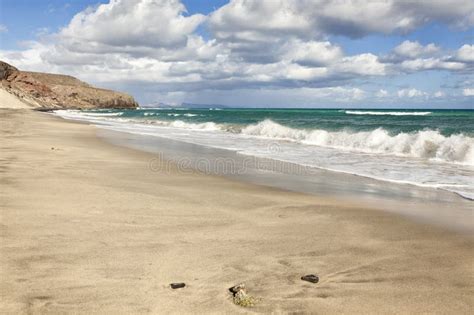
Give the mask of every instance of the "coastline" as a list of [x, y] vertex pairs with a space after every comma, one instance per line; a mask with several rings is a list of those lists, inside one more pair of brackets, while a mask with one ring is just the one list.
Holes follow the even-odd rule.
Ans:
[[[243, 313], [249, 310], [258, 312], [351, 313], [470, 313], [474, 305], [472, 291], [473, 242], [467, 236], [382, 211], [353, 207], [350, 203], [246, 183], [196, 172], [180, 172], [168, 162], [166, 173], [150, 171], [150, 160], [165, 164], [154, 155], [109, 144], [99, 138], [95, 127], [27, 110], [0, 109], [2, 141], [1, 214], [1, 311], [6, 314], [31, 313]], [[234, 305], [227, 289], [241, 282], [246, 282], [250, 294], [262, 300], [254, 307], [248, 310]], [[317, 273], [321, 280], [315, 285], [303, 282], [298, 278], [307, 273]], [[185, 289], [171, 290], [168, 283], [182, 281], [188, 283]]]
[[[312, 195], [329, 200], [335, 201], [339, 204], [350, 204], [354, 207], [361, 208], [369, 208], [394, 213], [422, 223], [436, 225], [455, 232], [459, 232], [472, 237], [474, 226], [472, 219], [472, 200], [464, 198], [456, 193], [430, 187], [422, 187], [411, 184], [403, 184], [346, 173], [315, 168], [310, 168], [273, 159], [268, 159], [249, 156], [228, 150], [204, 146], [170, 139], [154, 135], [139, 135], [132, 133], [112, 130], [100, 124], [96, 124], [97, 129], [97, 135], [108, 143], [151, 153], [160, 158], [175, 164], [184, 171], [196, 170], [205, 175], [215, 175], [253, 184]], [[155, 167], [152, 162], [151, 167]]]
[[[324, 170], [332, 174], [341, 173], [384, 182], [383, 186], [408, 185], [452, 192], [468, 200], [473, 198], [474, 194], [472, 183], [474, 156], [472, 156], [473, 130], [469, 123], [471, 113], [463, 110], [457, 114], [442, 111], [422, 112], [407, 111], [401, 112], [379, 112], [375, 115], [362, 111], [362, 115], [351, 115], [348, 110], [310, 109], [301, 110], [279, 109], [225, 109], [218, 111], [207, 109], [142, 109], [137, 110], [59, 111], [54, 113], [67, 119], [91, 122], [103, 129], [124, 132], [146, 138], [162, 138], [179, 143], [188, 143], [196, 146], [237, 152], [248, 159], [259, 158], [293, 166], [298, 173], [319, 173], [315, 170]], [[458, 128], [450, 128], [451, 120], [456, 118]], [[390, 114], [381, 118], [381, 113]], [[184, 156], [188, 156], [190, 152], [184, 152]], [[427, 117], [420, 118], [420, 113]], [[285, 119], [286, 114], [292, 119]], [[341, 124], [345, 126], [341, 131]]]

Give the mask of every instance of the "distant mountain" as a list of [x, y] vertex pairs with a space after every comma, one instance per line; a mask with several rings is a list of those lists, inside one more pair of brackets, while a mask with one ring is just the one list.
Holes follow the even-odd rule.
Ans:
[[181, 103], [180, 105], [168, 104], [160, 102], [156, 102], [158, 103], [151, 103], [146, 105], [140, 106], [143, 108], [170, 108], [168, 109], [177, 108], [183, 108], [198, 109], [219, 108], [227, 108], [229, 107], [221, 104], [206, 104], [186, 103]]
[[156, 102], [154, 103], [150, 103], [139, 106], [142, 108], [175, 108], [180, 106], [178, 105], [168, 104], [160, 102]]
[[189, 108], [204, 108], [202, 109], [209, 108], [228, 108], [230, 107], [225, 105], [219, 104], [204, 104], [186, 103], [182, 103], [180, 107]]

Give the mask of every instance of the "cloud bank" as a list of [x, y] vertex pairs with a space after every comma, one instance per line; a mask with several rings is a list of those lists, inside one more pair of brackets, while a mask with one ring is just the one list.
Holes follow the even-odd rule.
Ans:
[[[139, 99], [161, 98], [167, 101], [179, 101], [203, 91], [210, 95], [237, 95], [228, 91], [240, 91], [247, 93], [247, 99], [255, 95], [265, 95], [286, 93], [288, 99], [299, 93], [314, 101], [325, 99], [344, 102], [359, 101], [369, 98], [380, 100], [395, 96], [402, 98], [447, 98], [446, 92], [427, 93], [412, 87], [391, 91], [375, 88], [368, 91], [356, 85], [362, 82], [426, 71], [442, 71], [463, 75], [473, 70], [474, 60], [474, 45], [465, 44], [454, 51], [446, 50], [433, 43], [424, 45], [417, 41], [404, 40], [387, 54], [376, 54], [369, 51], [357, 54], [347, 54], [343, 47], [331, 41], [333, 35], [354, 39], [370, 35], [402, 35], [407, 34], [426, 24], [437, 22], [455, 30], [470, 29], [474, 24], [474, 2], [461, 0], [439, 1], [330, 1], [323, 0], [269, 1], [246, 0], [232, 1], [207, 15], [188, 13], [185, 6], [178, 0], [114, 0], [109, 3], [91, 7], [75, 15], [69, 23], [57, 32], [41, 36], [36, 40], [26, 43], [26, 49], [11, 51], [0, 50], [0, 58], [23, 69], [69, 73], [86, 80], [109, 86], [133, 88]], [[460, 90], [458, 96], [469, 96], [465, 93]]]

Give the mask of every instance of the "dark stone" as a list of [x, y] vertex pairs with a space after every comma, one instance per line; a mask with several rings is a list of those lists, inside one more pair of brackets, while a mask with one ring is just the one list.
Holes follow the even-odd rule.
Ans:
[[183, 288], [185, 287], [185, 283], [171, 283], [170, 286], [173, 289]]
[[319, 281], [319, 277], [317, 275], [311, 274], [310, 275], [306, 275], [302, 277], [301, 276], [301, 280], [307, 281], [313, 283], [318, 283]]
[[229, 287], [229, 291], [233, 293], [234, 295], [240, 291], [245, 291], [245, 285], [244, 283], [240, 283], [240, 284], [234, 286], [230, 288]]

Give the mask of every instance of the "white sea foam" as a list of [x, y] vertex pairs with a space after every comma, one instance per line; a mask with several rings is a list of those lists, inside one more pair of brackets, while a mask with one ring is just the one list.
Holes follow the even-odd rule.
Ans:
[[102, 112], [85, 112], [84, 114], [85, 116], [100, 117], [113, 117], [120, 116], [124, 113], [120, 112], [109, 113], [105, 112], [101, 113]]
[[383, 154], [431, 159], [446, 162], [453, 162], [474, 165], [474, 138], [460, 134], [448, 136], [444, 136], [437, 131], [433, 130], [420, 131], [412, 133], [400, 133], [392, 136], [388, 131], [381, 128], [370, 131], [351, 132], [349, 131], [330, 131], [315, 129], [311, 130], [297, 129], [281, 125], [270, 120], [265, 120], [256, 124], [245, 127], [241, 132], [246, 135], [257, 136], [282, 140], [296, 141], [300, 143], [353, 151], [376, 154]]
[[[214, 131], [218, 130], [225, 131], [232, 130], [233, 133], [240, 133], [244, 135], [297, 142], [302, 144], [333, 148], [346, 151], [353, 151], [374, 154], [380, 154], [421, 158], [444, 162], [450, 162], [474, 165], [474, 138], [460, 134], [445, 136], [435, 130], [426, 130], [409, 133], [400, 133], [393, 135], [383, 128], [378, 128], [374, 130], [354, 132], [350, 131], [330, 131], [319, 129], [297, 129], [281, 125], [268, 119], [255, 124], [249, 125], [241, 129], [231, 128], [227, 125], [212, 122], [196, 123], [185, 122], [181, 120], [166, 121], [162, 120], [153, 120], [148, 122], [161, 126], [176, 128]], [[106, 119], [112, 116], [118, 116], [122, 113], [91, 113], [68, 111], [56, 111], [64, 117], [73, 118]], [[181, 114], [171, 114], [177, 116]]]
[[217, 124], [213, 122], [195, 123], [193, 123], [185, 122], [181, 120], [168, 121], [158, 120], [154, 120], [156, 121], [151, 121], [152, 124], [158, 125], [166, 127], [170, 127], [183, 129], [202, 130], [214, 131], [218, 130], [222, 130], [222, 125]]
[[[107, 128], [121, 131], [167, 138], [207, 146], [237, 151], [243, 154], [285, 161], [301, 165], [320, 168], [404, 184], [402, 183], [452, 191], [468, 199], [474, 199], [474, 187], [472, 179], [474, 160], [474, 138], [461, 134], [446, 136], [435, 130], [426, 130], [410, 133], [391, 134], [382, 128], [369, 131], [360, 131], [356, 132], [348, 130], [330, 131], [319, 129], [300, 129], [284, 126], [270, 120], [265, 120], [245, 127], [211, 122], [193, 123], [177, 120], [138, 119], [106, 116], [89, 116], [79, 111], [57, 111], [56, 113], [65, 118], [85, 120], [97, 123]], [[279, 150], [268, 150], [276, 144]]]
[[76, 110], [56, 110], [55, 113], [60, 116], [64, 118], [76, 120], [82, 120], [99, 121], [103, 120], [112, 119], [116, 120], [119, 116], [123, 114], [122, 112], [114, 113], [102, 113], [98, 112], [96, 113], [88, 112], [84, 112]]
[[430, 112], [397, 112], [377, 111], [356, 111], [347, 110], [343, 111], [347, 114], [354, 115], [379, 115], [400, 116], [424, 116], [429, 115], [432, 113]]
[[[168, 121], [162, 120], [150, 120], [148, 123], [165, 127], [213, 131], [229, 131], [249, 136], [296, 142], [301, 144], [332, 148], [340, 150], [374, 154], [378, 154], [427, 159], [434, 161], [463, 164], [474, 166], [474, 138], [461, 134], [445, 136], [435, 130], [424, 130], [411, 133], [400, 133], [393, 135], [383, 128], [379, 128], [369, 131], [330, 131], [319, 129], [297, 129], [282, 125], [268, 119], [255, 124], [249, 125], [241, 129], [224, 124], [217, 124], [213, 122], [194, 123], [177, 120]], [[121, 118], [99, 113], [86, 113], [78, 111], [56, 111], [63, 117], [76, 119], [81, 117], [92, 120], [117, 120]], [[124, 119], [123, 122], [132, 121]], [[172, 114], [176, 116], [181, 114]]]

